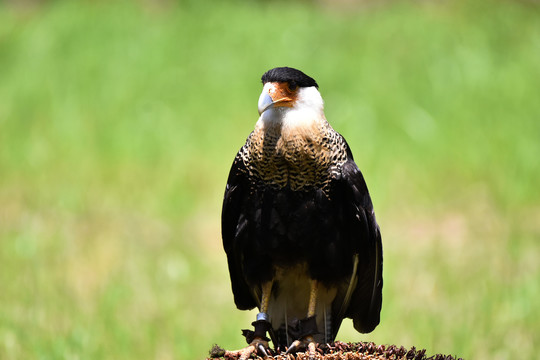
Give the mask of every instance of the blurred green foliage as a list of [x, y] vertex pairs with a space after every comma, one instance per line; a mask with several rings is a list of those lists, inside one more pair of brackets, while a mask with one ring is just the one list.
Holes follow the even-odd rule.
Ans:
[[141, 2], [70, 1], [0, 4], [0, 359], [201, 359], [214, 342], [231, 349], [243, 346], [240, 329], [248, 327], [254, 315], [234, 309], [220, 236], [220, 206], [229, 165], [256, 121], [261, 74], [269, 68], [286, 65], [298, 68], [317, 79], [326, 105], [326, 116], [334, 127], [346, 137], [367, 180], [384, 237], [385, 279], [382, 324], [370, 335], [357, 334], [346, 321], [338, 339], [426, 347], [429, 353], [449, 353], [475, 360], [533, 358], [538, 354], [540, 279], [540, 165], [540, 15], [538, 6], [512, 1], [388, 2], [384, 4], [340, 2], [178, 2]]

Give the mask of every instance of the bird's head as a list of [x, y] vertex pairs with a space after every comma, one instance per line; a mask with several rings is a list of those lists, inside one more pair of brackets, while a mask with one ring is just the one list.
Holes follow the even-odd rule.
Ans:
[[320, 94], [318, 90], [318, 86], [315, 80], [297, 69], [286, 67], [279, 67], [267, 71], [262, 77], [263, 89], [258, 102], [258, 111], [261, 116], [271, 113], [283, 113], [292, 110], [312, 110], [318, 112], [322, 112], [323, 106], [323, 102]]

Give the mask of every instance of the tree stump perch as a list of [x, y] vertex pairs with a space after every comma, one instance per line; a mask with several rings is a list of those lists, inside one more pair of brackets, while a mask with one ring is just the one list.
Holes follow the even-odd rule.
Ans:
[[[390, 345], [377, 345], [372, 342], [366, 342], [346, 343], [337, 341], [330, 344], [318, 345], [316, 360], [400, 360], [463, 360], [463, 359], [448, 355], [438, 354], [427, 357], [425, 349], [417, 350], [414, 346], [409, 349], [402, 346]], [[214, 345], [209, 353], [210, 357], [207, 360], [219, 358], [227, 360], [238, 360], [239, 356], [229, 354], [217, 345]], [[276, 360], [309, 360], [309, 354], [306, 352], [299, 352], [291, 355], [277, 354], [273, 354], [265, 359]], [[254, 357], [257, 359], [264, 359], [260, 357]]]

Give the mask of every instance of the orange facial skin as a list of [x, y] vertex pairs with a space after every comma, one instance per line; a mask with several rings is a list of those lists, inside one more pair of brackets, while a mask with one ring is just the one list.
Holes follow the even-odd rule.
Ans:
[[268, 92], [273, 101], [273, 106], [277, 107], [281, 106], [292, 107], [297, 98], [297, 88], [292, 89], [288, 82], [274, 82], [270, 84]]

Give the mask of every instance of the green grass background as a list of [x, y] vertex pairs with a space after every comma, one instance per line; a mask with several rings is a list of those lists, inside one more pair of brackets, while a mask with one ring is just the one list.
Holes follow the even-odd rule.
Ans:
[[256, 103], [261, 89], [260, 76], [269, 68], [286, 65], [299, 68], [318, 80], [330, 123], [346, 137], [368, 182], [383, 235], [385, 260], [382, 322], [372, 334], [360, 335], [347, 320], [337, 338], [346, 341], [368, 341], [426, 348], [429, 353], [448, 353], [471, 359], [530, 359], [538, 357], [540, 325], [540, 8], [530, 1], [362, 2], [209, 1], [135, 1], [0, 2], [0, 359], [202, 359], [214, 342], [230, 349], [245, 345], [239, 329], [249, 327], [255, 313], [235, 310], [220, 235], [220, 206], [230, 163], [257, 120]]

